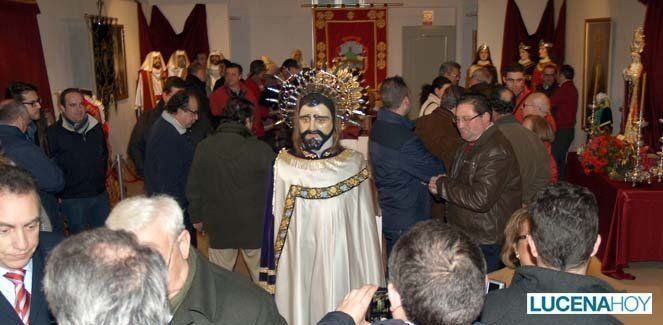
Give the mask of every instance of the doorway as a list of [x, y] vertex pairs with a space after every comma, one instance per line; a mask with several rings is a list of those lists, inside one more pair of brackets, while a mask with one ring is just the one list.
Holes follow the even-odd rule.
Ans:
[[419, 113], [420, 107], [419, 98], [422, 86], [431, 82], [438, 74], [439, 66], [444, 62], [455, 59], [456, 47], [456, 31], [454, 26], [403, 26], [403, 76], [411, 92], [411, 110], [408, 117], [412, 120], [416, 119]]

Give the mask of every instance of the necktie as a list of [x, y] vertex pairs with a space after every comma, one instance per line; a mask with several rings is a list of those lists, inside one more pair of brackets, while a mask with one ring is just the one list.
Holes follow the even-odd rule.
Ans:
[[16, 297], [14, 304], [14, 308], [17, 314], [24, 324], [28, 325], [28, 320], [30, 308], [30, 294], [27, 290], [24, 285], [25, 270], [19, 270], [15, 271], [8, 272], [3, 276], [14, 284]]

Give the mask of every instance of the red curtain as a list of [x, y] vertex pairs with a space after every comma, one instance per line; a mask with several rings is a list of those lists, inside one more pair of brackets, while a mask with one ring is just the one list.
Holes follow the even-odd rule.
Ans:
[[554, 17], [554, 0], [548, 0], [547, 4], [535, 34], [528, 34], [525, 24], [522, 18], [520, 10], [514, 0], [508, 0], [503, 37], [501, 69], [519, 60], [518, 47], [519, 43], [522, 42], [532, 47], [530, 51], [531, 58], [534, 62], [538, 62], [538, 42], [543, 39], [554, 44], [551, 58], [559, 65], [564, 62], [565, 40], [566, 10], [566, 0], [562, 5], [558, 19], [557, 28], [555, 28]]
[[659, 123], [659, 119], [663, 118], [663, 97], [654, 95], [663, 93], [663, 62], [660, 61], [663, 54], [663, 29], [660, 27], [663, 22], [663, 2], [655, 0], [639, 0], [647, 6], [644, 26], [645, 46], [642, 55], [642, 63], [647, 74], [646, 80], [645, 101], [643, 117], [650, 124], [643, 129], [643, 141], [654, 151], [659, 151], [661, 144], [658, 139], [662, 136], [662, 129], [663, 125]]
[[40, 11], [36, 2], [0, 0], [0, 56], [0, 88], [3, 92], [12, 81], [23, 81], [36, 85], [44, 108], [52, 114], [53, 106], [41, 40], [37, 17]]
[[196, 54], [202, 52], [209, 53], [209, 46], [207, 28], [206, 8], [204, 4], [196, 4], [185, 22], [183, 30], [180, 34], [176, 34], [166, 17], [163, 14], [156, 6], [152, 6], [151, 15], [151, 21], [149, 25], [143, 13], [141, 4], [137, 3], [139, 30], [139, 38], [141, 58], [141, 62], [150, 51], [160, 51], [165, 60], [168, 60], [171, 54], [176, 50], [181, 49], [185, 50], [190, 60], [194, 59]]

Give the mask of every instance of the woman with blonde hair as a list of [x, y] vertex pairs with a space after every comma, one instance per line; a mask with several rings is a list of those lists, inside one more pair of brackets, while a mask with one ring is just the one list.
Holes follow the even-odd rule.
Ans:
[[505, 241], [502, 247], [501, 260], [506, 266], [512, 269], [523, 265], [528, 266], [535, 265], [535, 257], [532, 256], [529, 250], [529, 246], [526, 238], [530, 231], [531, 223], [531, 218], [527, 208], [522, 208], [515, 211], [510, 218], [504, 230], [505, 236]]
[[523, 120], [522, 125], [526, 128], [534, 132], [543, 142], [550, 157], [550, 162], [551, 176], [550, 183], [553, 184], [558, 182], [558, 176], [557, 165], [551, 151], [551, 144], [554, 139], [554, 134], [552, 129], [548, 123], [545, 118], [537, 115], [527, 115]]

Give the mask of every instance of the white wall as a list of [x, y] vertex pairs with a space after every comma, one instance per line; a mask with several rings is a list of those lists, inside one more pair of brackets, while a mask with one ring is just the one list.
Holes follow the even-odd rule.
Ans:
[[[231, 42], [233, 54], [232, 59], [247, 67], [251, 60], [258, 59], [263, 55], [268, 55], [278, 66], [290, 55], [293, 49], [300, 48], [307, 63], [311, 61], [313, 50], [313, 17], [311, 8], [302, 8], [301, 4], [306, 1], [296, 0], [264, 1], [256, 0], [229, 0], [229, 11], [231, 26]], [[466, 66], [471, 60], [471, 39], [473, 27], [476, 23], [476, 17], [468, 14], [476, 13], [476, 0], [403, 0], [403, 7], [388, 7], [388, 75], [402, 74], [402, 26], [421, 26], [423, 10], [434, 10], [435, 25], [456, 25], [457, 36], [456, 59]]]
[[48, 77], [54, 103], [57, 107], [57, 99], [56, 94], [67, 88], [72, 87], [91, 89], [94, 83], [92, 71], [92, 53], [89, 32], [84, 19], [84, 14], [96, 12], [96, 6], [94, 1], [84, 0], [65, 0], [59, 1], [39, 0], [37, 2], [41, 13], [37, 16]]
[[[612, 21], [611, 71], [609, 93], [613, 103], [612, 107], [615, 129], [616, 133], [622, 116], [617, 107], [622, 105], [624, 83], [620, 72], [630, 63], [630, 53], [629, 46], [634, 28], [644, 24], [645, 6], [637, 1], [609, 0], [567, 0], [567, 21], [565, 43], [565, 63], [573, 66], [576, 72], [574, 83], [582, 95], [583, 80], [584, 30], [585, 19], [610, 17]], [[501, 61], [502, 39], [507, 0], [478, 0], [478, 44], [485, 42], [490, 45], [493, 60], [497, 65]], [[537, 27], [546, 4], [548, 0], [516, 0], [529, 33], [533, 33]], [[575, 148], [585, 140], [585, 134], [580, 128], [580, 121], [582, 100], [579, 102], [575, 141], [571, 148]], [[555, 0], [555, 23], [557, 20], [563, 0]]]

